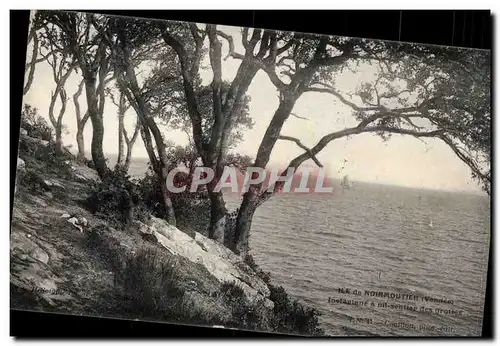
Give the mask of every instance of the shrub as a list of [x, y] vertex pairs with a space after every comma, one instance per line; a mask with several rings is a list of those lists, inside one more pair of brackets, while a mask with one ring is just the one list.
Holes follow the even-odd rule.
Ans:
[[319, 313], [316, 309], [303, 307], [297, 300], [291, 300], [284, 288], [280, 286], [275, 286], [270, 283], [270, 273], [262, 270], [255, 261], [251, 254], [246, 254], [244, 261], [267, 285], [270, 290], [270, 295], [269, 299], [274, 302], [273, 315], [270, 320], [270, 324], [272, 329], [277, 332], [310, 335], [324, 335], [324, 331], [320, 328], [318, 319]]
[[228, 327], [250, 330], [266, 330], [265, 317], [265, 309], [262, 303], [255, 302], [251, 305], [246, 299], [243, 301], [239, 301], [232, 304], [231, 308], [231, 321]]
[[224, 282], [220, 287], [221, 296], [231, 308], [231, 317], [226, 325], [229, 327], [252, 330], [261, 329], [265, 329], [265, 323], [264, 325], [266, 311], [263, 305], [263, 301], [250, 303], [246, 297], [243, 289], [234, 282]]
[[45, 184], [43, 178], [41, 178], [39, 174], [38, 174], [34, 171], [30, 169], [26, 169], [23, 174], [21, 179], [20, 180], [20, 185], [26, 189], [28, 191], [35, 194], [37, 193], [41, 193], [45, 191]]
[[[177, 222], [177, 228], [187, 233], [194, 231], [204, 234], [207, 232], [210, 221], [210, 202], [205, 192], [191, 193], [187, 191], [183, 193], [170, 194]], [[161, 188], [157, 176], [150, 169], [142, 180], [138, 181], [139, 193], [144, 204], [156, 217], [162, 218], [166, 218], [165, 205]], [[179, 183], [173, 182], [177, 186]]]
[[47, 145], [41, 145], [37, 143], [23, 140], [21, 140], [19, 144], [19, 157], [26, 161], [27, 165], [33, 167], [38, 166], [38, 170], [44, 173], [54, 173], [58, 175], [62, 175], [67, 178], [71, 177], [71, 167], [68, 160], [71, 160], [71, 156], [66, 153], [57, 153], [55, 144], [51, 142]]
[[153, 248], [144, 248], [137, 253], [134, 257], [127, 261], [122, 271], [117, 272], [115, 282], [117, 290], [121, 293], [122, 301], [122, 305], [128, 315], [149, 319], [162, 320], [166, 321], [173, 320], [182, 320], [185, 315], [190, 312], [185, 310], [186, 306], [184, 299], [185, 292], [180, 283], [180, 278], [175, 264], [170, 258], [166, 259], [164, 254]]
[[269, 285], [270, 283], [270, 273], [268, 272], [263, 271], [257, 264], [253, 258], [252, 254], [247, 253], [244, 259], [244, 261], [250, 268], [256, 272], [257, 276], [267, 284]]
[[21, 116], [21, 127], [27, 131], [28, 136], [48, 141], [53, 141], [53, 131], [51, 126], [47, 122], [44, 118], [38, 115], [38, 109], [28, 104], [24, 104]]
[[138, 180], [138, 192], [145, 205], [151, 212], [155, 216], [159, 218], [166, 218], [165, 206], [161, 189], [159, 181], [155, 173], [154, 174], [150, 168], [142, 179]]
[[221, 296], [228, 301], [231, 302], [242, 300], [246, 297], [245, 296], [243, 289], [239, 286], [233, 282], [228, 281], [221, 284], [220, 293], [221, 291]]
[[[174, 257], [167, 257], [166, 253], [154, 247], [146, 246], [138, 251], [135, 255], [124, 261], [122, 266], [118, 267], [113, 266], [115, 273], [114, 285], [112, 289], [101, 292], [99, 299], [91, 302], [87, 308], [90, 313], [97, 313], [101, 315], [118, 316], [157, 321], [192, 323], [204, 325], [224, 324], [223, 318], [212, 311], [196, 304], [186, 296], [181, 277]], [[97, 239], [95, 235], [87, 241], [92, 243]], [[112, 245], [111, 253], [119, 250]], [[95, 234], [102, 236], [102, 231]], [[112, 258], [117, 256], [112, 254]]]
[[106, 214], [110, 221], [122, 226], [128, 225], [132, 220], [137, 219], [143, 221], [147, 221], [149, 214], [146, 209], [142, 204], [137, 184], [131, 180], [127, 173], [122, 168], [118, 168], [113, 171], [110, 171], [103, 180], [99, 182], [95, 182], [86, 203], [89, 210], [94, 213], [98, 212]]
[[101, 224], [94, 227], [87, 234], [85, 241], [85, 245], [104, 263], [110, 267], [114, 271], [119, 271], [123, 268], [123, 264], [127, 261], [125, 249], [121, 244], [119, 240], [111, 236], [106, 230], [106, 226]]
[[269, 284], [268, 286], [271, 292], [270, 299], [274, 302], [272, 326], [275, 331], [285, 333], [297, 333], [307, 335], [315, 335], [319, 336], [324, 335], [324, 331], [319, 326], [319, 319], [318, 321], [319, 312], [313, 308], [306, 308], [300, 304], [297, 300], [292, 301], [282, 286], [274, 286]]
[[26, 163], [25, 170], [17, 172], [19, 175], [18, 185], [21, 187], [32, 193], [40, 193], [52, 189], [44, 182], [48, 174], [52, 174], [66, 178], [71, 178], [71, 173], [70, 164], [66, 162], [65, 157], [56, 155], [54, 145], [42, 146], [34, 146], [32, 143], [28, 144], [23, 141], [20, 144], [20, 156]]
[[210, 202], [207, 196], [199, 194], [192, 194], [192, 196], [180, 195], [176, 196], [172, 196], [172, 202], [177, 220], [177, 227], [182, 230], [189, 233], [195, 231], [207, 236], [210, 223]]

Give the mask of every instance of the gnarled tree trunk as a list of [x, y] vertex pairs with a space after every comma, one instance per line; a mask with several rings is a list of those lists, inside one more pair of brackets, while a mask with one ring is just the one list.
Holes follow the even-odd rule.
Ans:
[[73, 100], [75, 109], [75, 113], [77, 121], [77, 129], [76, 138], [78, 150], [77, 159], [82, 161], [85, 157], [85, 149], [84, 134], [83, 134], [85, 126], [89, 118], [88, 112], [86, 112], [82, 118], [81, 111], [79, 102], [79, 98], [82, 94], [83, 88], [85, 82], [83, 78], [79, 85], [77, 90], [73, 96]]
[[158, 178], [165, 208], [166, 220], [171, 224], [175, 226], [176, 224], [176, 219], [172, 201], [170, 197], [166, 182], [166, 178], [167, 174], [166, 169], [162, 165], [161, 159], [157, 158], [153, 148], [152, 140], [150, 131], [149, 127], [145, 126], [141, 126], [141, 133], [153, 170]]
[[209, 238], [214, 240], [222, 244], [224, 243], [225, 230], [227, 219], [227, 211], [223, 197], [222, 192], [216, 192], [209, 190], [210, 205], [211, 219], [209, 229]]
[[139, 120], [138, 120], [133, 133], [132, 138], [129, 139], [125, 128], [124, 126], [122, 130], [123, 134], [123, 137], [126, 143], [127, 150], [126, 151], [126, 156], [125, 161], [123, 166], [126, 172], [127, 171], [128, 172], [130, 165], [132, 154], [132, 150], [138, 136], [139, 131], [140, 127], [140, 123]]
[[96, 83], [96, 73], [87, 72], [85, 77], [85, 86], [88, 109], [87, 111], [89, 115], [93, 128], [93, 132], [91, 144], [91, 153], [93, 162], [100, 178], [102, 179], [108, 174], [108, 169], [103, 150], [104, 127], [103, 123], [102, 114], [100, 114], [98, 104], [98, 97]]
[[119, 114], [118, 119], [118, 155], [117, 159], [116, 166], [121, 166], [123, 165], [124, 157], [124, 140], [123, 136], [124, 118], [123, 120], [124, 114]]
[[[122, 29], [119, 33], [121, 43], [120, 47], [123, 54], [123, 63], [122, 70], [116, 71], [116, 75], [119, 76], [118, 81], [120, 86], [120, 90], [128, 100], [136, 112], [141, 126], [146, 148], [155, 172], [159, 180], [165, 206], [166, 218], [169, 223], [176, 226], [176, 218], [172, 203], [166, 183], [168, 165], [166, 147], [161, 132], [158, 127], [153, 118], [149, 113], [149, 108], [140, 89], [131, 59], [129, 48], [127, 45], [126, 31]], [[151, 134], [154, 139], [158, 155], [157, 159], [152, 145]]]
[[245, 256], [249, 248], [248, 243], [253, 216], [259, 204], [258, 201], [258, 189], [251, 186], [248, 192], [245, 193], [243, 200], [238, 212], [235, 228], [232, 238], [229, 244], [230, 249], [237, 254]]
[[[249, 191], [245, 193], [239, 211], [233, 238], [230, 249], [237, 253], [246, 253], [248, 246], [248, 240], [252, 219], [256, 209], [260, 203], [260, 193], [261, 184], [249, 186]], [[256, 167], [265, 168], [268, 163], [270, 156], [275, 144], [279, 137], [281, 129], [284, 123], [289, 116], [294, 106], [297, 99], [297, 95], [290, 95], [281, 99], [278, 107], [267, 129], [258, 151], [254, 166]]]
[[79, 160], [83, 160], [85, 157], [85, 148], [83, 132], [83, 127], [80, 125], [78, 125], [77, 128], [76, 138], [78, 150], [77, 159]]

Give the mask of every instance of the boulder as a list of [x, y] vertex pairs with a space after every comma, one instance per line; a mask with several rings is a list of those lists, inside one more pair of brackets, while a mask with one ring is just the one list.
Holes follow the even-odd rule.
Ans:
[[17, 170], [19, 170], [23, 171], [25, 169], [26, 165], [24, 160], [18, 157], [17, 162]]
[[17, 171], [15, 183], [14, 193], [18, 192], [17, 191], [17, 187], [21, 182], [26, 171], [26, 165], [24, 160], [18, 157], [17, 162]]
[[20, 136], [27, 136], [28, 134], [27, 130], [23, 128], [20, 128]]
[[169, 224], [164, 220], [152, 217], [149, 226], [135, 220], [135, 225], [141, 233], [147, 234], [149, 239], [153, 234], [159, 244], [173, 254], [185, 258], [191, 262], [203, 265], [208, 271], [213, 276], [221, 283], [226, 282], [233, 282], [242, 288], [249, 301], [264, 300], [264, 305], [272, 310], [274, 303], [268, 299], [270, 292], [267, 284], [260, 279], [253, 270], [243, 263], [242, 259], [227, 248], [220, 244], [196, 232], [194, 239], [190, 237], [175, 227]]
[[60, 183], [54, 180], [44, 180], [44, 187], [50, 189], [51, 189], [55, 187], [62, 188], [60, 189], [65, 189], [65, 187]]
[[49, 260], [49, 255], [44, 249], [31, 239], [31, 236], [23, 233], [14, 232], [11, 236], [11, 251], [18, 254], [19, 258], [26, 260], [30, 258], [34, 259], [44, 264], [47, 264]]
[[71, 170], [74, 177], [79, 180], [87, 182], [90, 181], [98, 181], [99, 177], [96, 171], [84, 165], [76, 164], [75, 164], [71, 166]]
[[20, 136], [21, 140], [28, 142], [32, 144], [37, 145], [47, 146], [49, 143], [49, 141], [44, 140], [37, 138], [31, 137], [27, 135], [21, 133]]

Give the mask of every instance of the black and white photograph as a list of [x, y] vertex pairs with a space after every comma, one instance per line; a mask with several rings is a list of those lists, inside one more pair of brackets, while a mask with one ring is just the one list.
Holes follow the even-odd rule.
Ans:
[[17, 168], [10, 235], [10, 309], [316, 337], [343, 336], [449, 337], [482, 336], [491, 232], [491, 50], [288, 31], [60, 10], [31, 10], [24, 73], [24, 85], [19, 134]]

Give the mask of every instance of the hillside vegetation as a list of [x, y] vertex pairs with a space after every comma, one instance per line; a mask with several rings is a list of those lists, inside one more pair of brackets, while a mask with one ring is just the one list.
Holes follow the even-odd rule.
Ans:
[[[30, 136], [38, 132], [22, 129], [11, 235], [11, 307], [16, 308], [80, 314], [221, 326], [263, 331], [309, 335], [321, 335], [316, 311], [305, 307], [287, 295], [283, 288], [270, 284], [270, 274], [259, 269], [249, 254], [244, 260], [222, 245], [195, 231], [184, 232], [152, 214], [140, 191], [141, 184], [117, 173], [108, 181], [100, 181], [95, 171], [84, 162], [78, 161], [69, 153], [57, 155], [53, 141]], [[63, 214], [85, 219], [88, 223], [81, 233]], [[129, 192], [134, 194], [130, 208], [123, 204]]]

